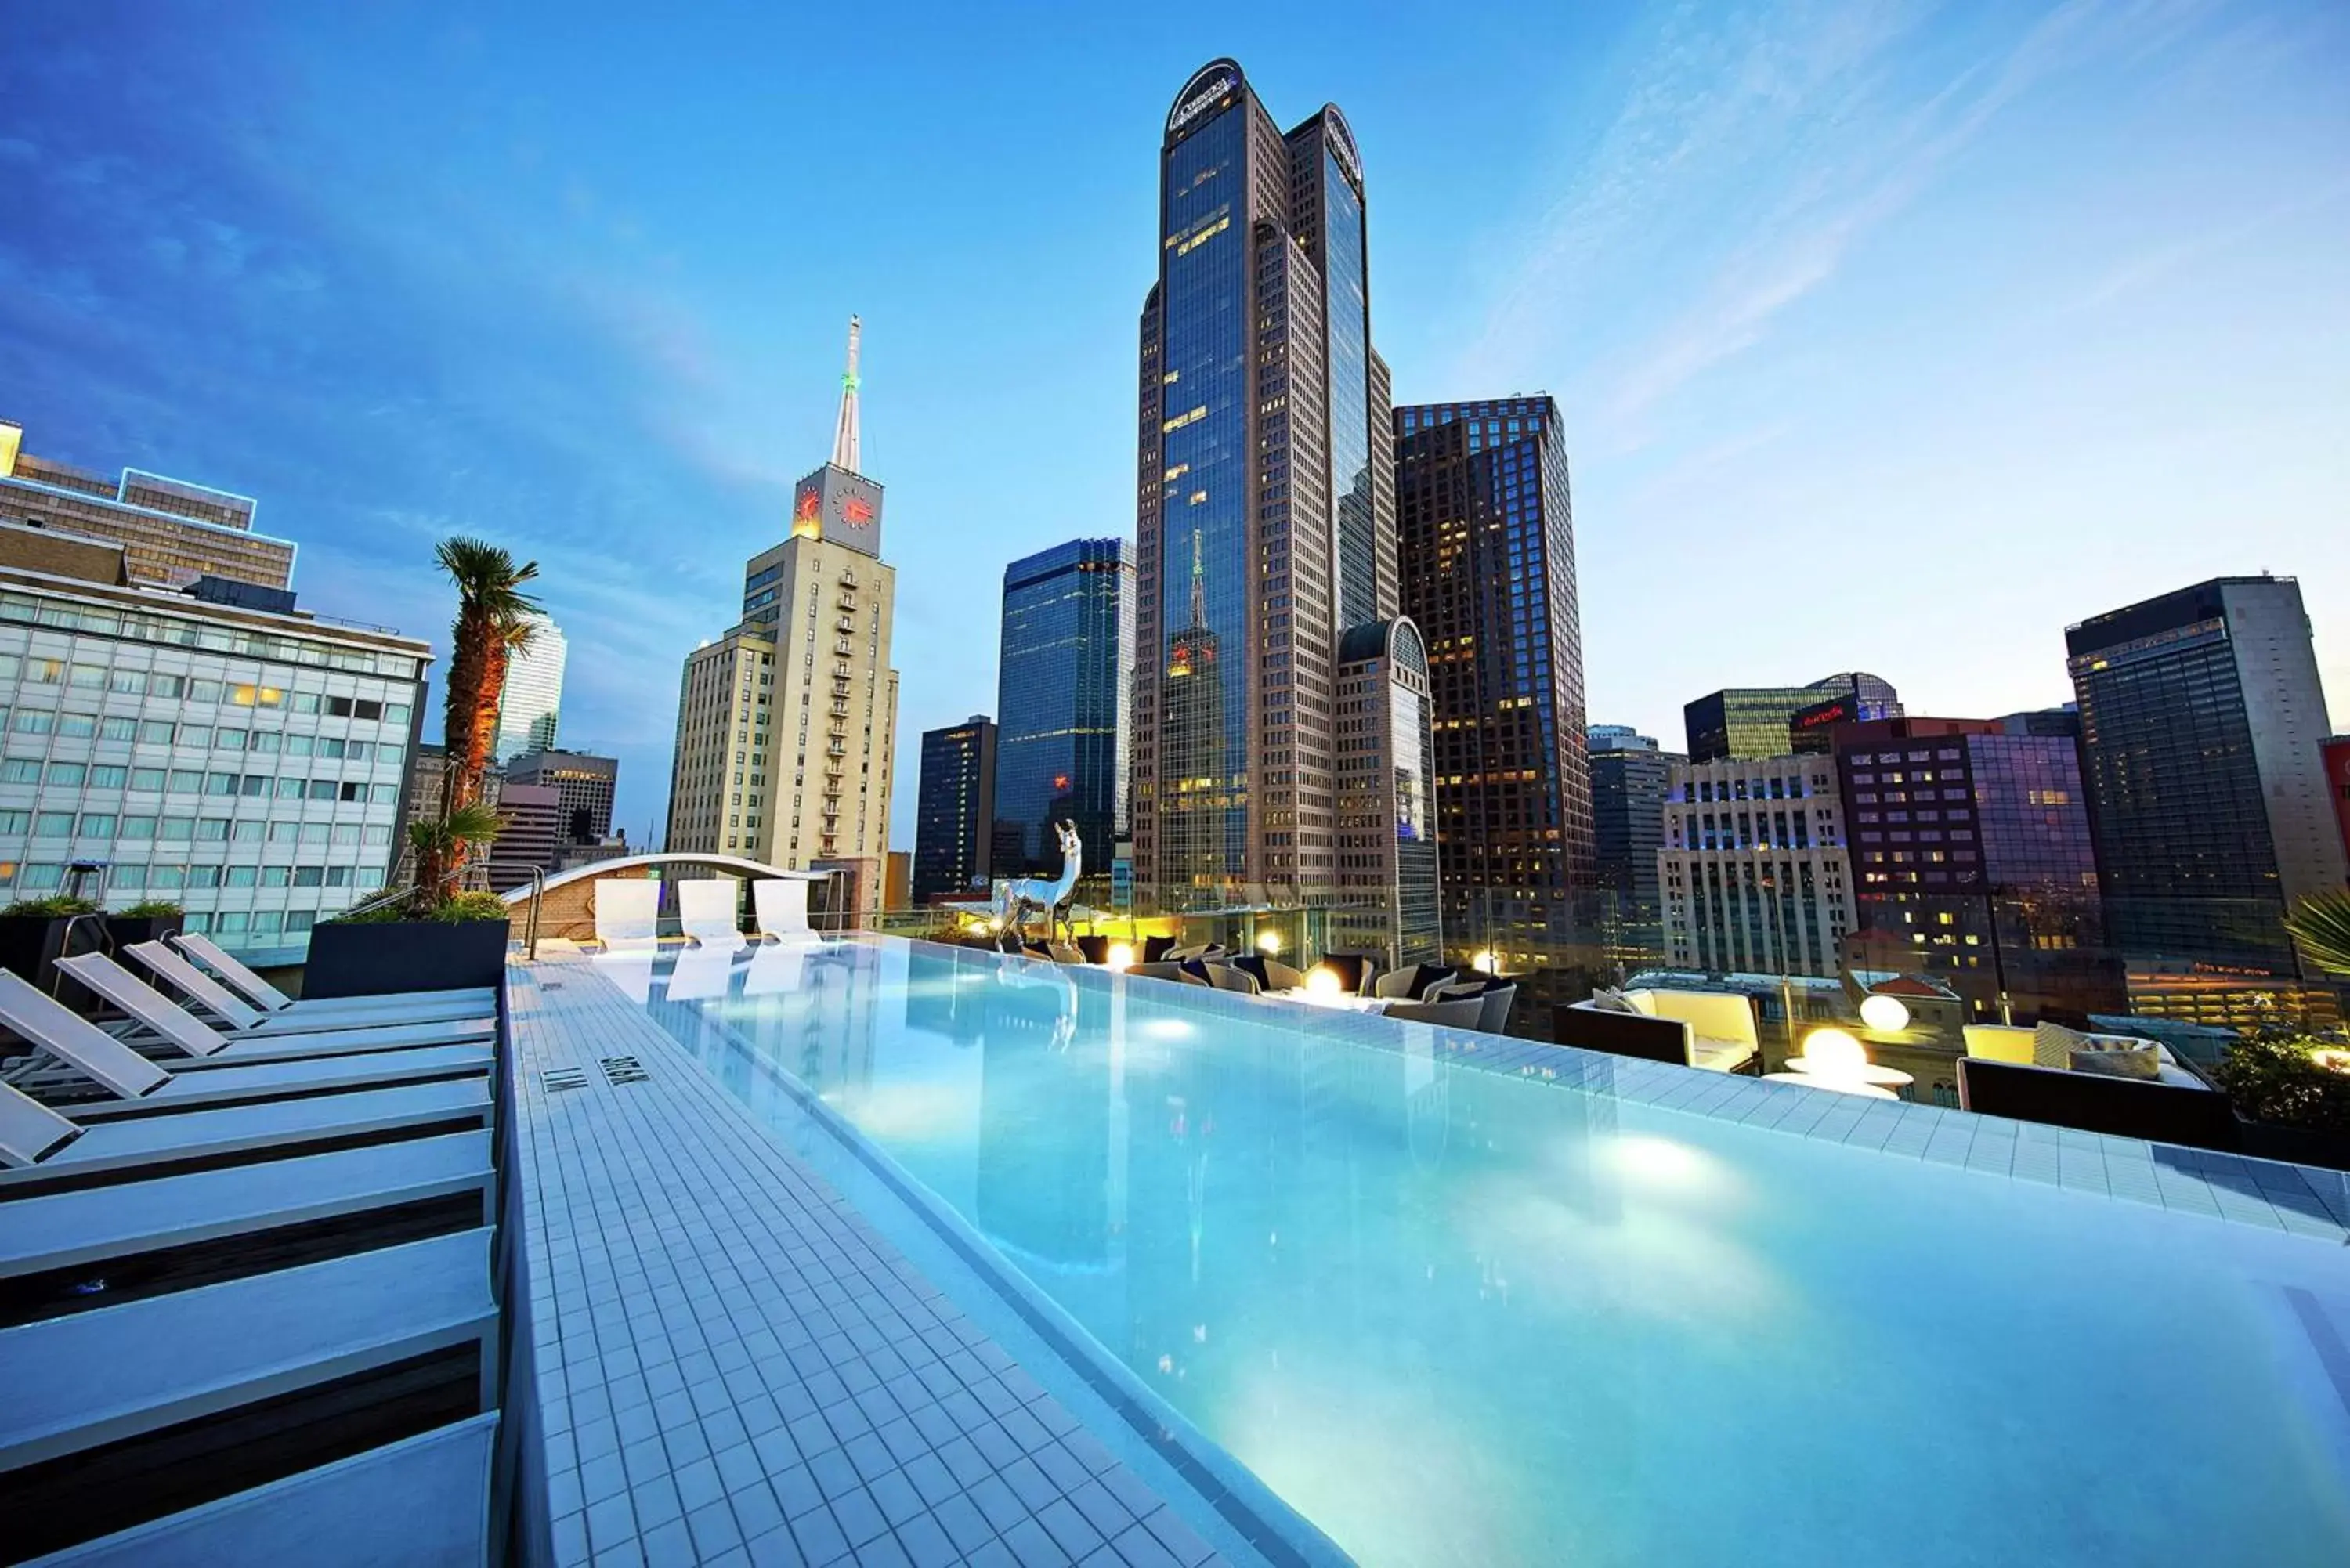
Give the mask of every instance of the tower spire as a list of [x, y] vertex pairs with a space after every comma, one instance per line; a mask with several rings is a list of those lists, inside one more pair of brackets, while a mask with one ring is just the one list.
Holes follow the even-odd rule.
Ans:
[[1191, 597], [1191, 625], [1197, 627], [1205, 625], [1204, 584], [1201, 530], [1194, 527], [1193, 537]]
[[832, 460], [833, 464], [851, 473], [859, 472], [858, 366], [861, 326], [859, 317], [854, 315], [849, 318], [846, 370], [842, 378], [842, 393]]

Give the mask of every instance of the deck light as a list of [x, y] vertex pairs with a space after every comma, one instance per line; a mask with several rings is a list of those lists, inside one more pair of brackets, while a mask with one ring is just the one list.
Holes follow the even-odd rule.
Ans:
[[1326, 966], [1318, 966], [1307, 975], [1305, 988], [1309, 994], [1318, 997], [1336, 997], [1344, 992], [1343, 982], [1336, 972]]
[[1868, 1064], [1866, 1053], [1861, 1042], [1848, 1032], [1838, 1028], [1827, 1027], [1814, 1031], [1804, 1039], [1804, 1055], [1821, 1075], [1835, 1076], [1866, 1067]]
[[1481, 950], [1472, 955], [1470, 961], [1472, 969], [1490, 975], [1498, 972], [1498, 956], [1491, 950]]
[[1128, 970], [1135, 961], [1134, 949], [1128, 944], [1121, 942], [1110, 944], [1107, 953], [1106, 967], [1114, 971], [1122, 971]]
[[1274, 929], [1265, 929], [1258, 934], [1255, 944], [1260, 951], [1267, 955], [1276, 955], [1283, 950], [1284, 944], [1280, 932]]
[[1910, 1021], [1910, 1014], [1905, 1004], [1893, 995], [1874, 994], [1863, 999], [1859, 1009], [1861, 1020], [1869, 1029], [1882, 1033], [1896, 1033], [1907, 1028]]

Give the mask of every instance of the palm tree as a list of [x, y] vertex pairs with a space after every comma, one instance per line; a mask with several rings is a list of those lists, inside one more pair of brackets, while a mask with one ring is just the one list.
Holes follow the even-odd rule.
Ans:
[[2286, 918], [2285, 924], [2305, 960], [2322, 969], [2350, 974], [2350, 891], [2320, 893], [2302, 899]]
[[528, 646], [540, 605], [520, 587], [538, 576], [536, 561], [516, 565], [508, 550], [477, 539], [456, 537], [442, 542], [435, 552], [439, 566], [459, 589], [459, 609], [454, 620], [444, 697], [447, 778], [444, 812], [479, 800], [484, 774], [492, 762], [501, 692], [510, 658]]
[[459, 607], [452, 628], [451, 655], [444, 681], [445, 770], [439, 817], [411, 824], [411, 841], [416, 849], [416, 900], [428, 909], [448, 894], [448, 883], [476, 846], [487, 844], [498, 829], [497, 814], [481, 804], [484, 776], [492, 763], [501, 693], [511, 656], [528, 646], [539, 604], [520, 587], [538, 576], [536, 561], [516, 565], [507, 549], [462, 535], [442, 541], [436, 548], [436, 562], [459, 589]]

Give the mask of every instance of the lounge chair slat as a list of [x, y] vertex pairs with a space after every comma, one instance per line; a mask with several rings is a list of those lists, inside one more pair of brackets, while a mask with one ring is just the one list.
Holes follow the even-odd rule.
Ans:
[[[200, 1109], [90, 1126], [27, 1168], [0, 1168], [0, 1191], [36, 1192], [52, 1181], [105, 1175], [135, 1180], [145, 1167], [255, 1156], [341, 1137], [380, 1135], [449, 1122], [488, 1125], [494, 1106], [486, 1077], [472, 1077], [244, 1106]], [[65, 1122], [52, 1111], [27, 1100], [43, 1116]], [[12, 1091], [0, 1094], [0, 1109], [5, 1109]]]
[[478, 1563], [484, 1561], [490, 1458], [499, 1417], [485, 1413], [67, 1549], [40, 1560], [41, 1568], [155, 1568], [155, 1564], [340, 1563], [381, 1568], [415, 1563]]
[[452, 1045], [245, 1064], [198, 1066], [168, 1075], [169, 1084], [144, 1098], [75, 1103], [68, 1113], [82, 1123], [172, 1112], [182, 1106], [217, 1104], [483, 1074], [491, 1070], [494, 1053], [486, 1046]]
[[171, 1179], [32, 1197], [0, 1205], [0, 1278], [43, 1272], [363, 1210], [485, 1189], [491, 1179], [491, 1134], [483, 1130], [184, 1174]]
[[0, 1471], [43, 1462], [472, 1340], [485, 1340], [494, 1330], [496, 1310], [490, 1293], [490, 1230], [483, 1228], [0, 1331]]
[[167, 1089], [172, 1081], [169, 1073], [46, 994], [14, 971], [0, 971], [0, 1023], [30, 1044], [61, 1059], [117, 1095], [132, 1101]]
[[278, 1012], [293, 1005], [293, 999], [202, 934], [183, 931], [166, 938], [172, 945], [212, 971], [226, 983], [265, 1012]]

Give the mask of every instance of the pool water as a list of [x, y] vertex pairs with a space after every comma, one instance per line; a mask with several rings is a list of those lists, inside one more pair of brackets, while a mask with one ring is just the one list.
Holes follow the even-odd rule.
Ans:
[[781, 1115], [771, 1069], [804, 1085], [951, 1210], [1158, 1396], [1365, 1564], [2326, 1564], [2350, 1563], [2350, 1368], [2339, 1365], [2350, 1312], [2350, 1249], [2324, 1241], [1804, 1137], [1445, 1061], [1427, 1026], [1346, 1018], [930, 944], [868, 938], [816, 951], [663, 958], [645, 994], [650, 1012], [758, 1115]]

